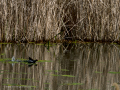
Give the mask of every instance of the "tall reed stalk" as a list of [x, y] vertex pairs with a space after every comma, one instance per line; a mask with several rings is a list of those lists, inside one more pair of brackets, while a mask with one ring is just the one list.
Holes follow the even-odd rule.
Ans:
[[[86, 40], [90, 40], [97, 41], [101, 40], [108, 41], [119, 41], [119, 36], [120, 20], [119, 13], [120, 13], [119, 9], [120, 5], [119, 4], [119, 0], [1, 0], [0, 3], [0, 41], [30, 41], [51, 40], [59, 40], [67, 38], [65, 37], [70, 37], [73, 39], [78, 39], [83, 41]], [[63, 34], [59, 34], [59, 33], [63, 32]]]

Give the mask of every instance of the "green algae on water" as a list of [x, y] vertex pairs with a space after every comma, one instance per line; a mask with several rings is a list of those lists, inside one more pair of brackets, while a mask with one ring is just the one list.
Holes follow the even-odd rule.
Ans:
[[63, 85], [83, 85], [83, 83], [62, 83], [64, 84], [60, 84]]
[[18, 73], [14, 72], [16, 73], [11, 72], [7, 72], [2, 74], [32, 74], [30, 73]]
[[38, 45], [45, 45], [43, 44], [39, 43], [41, 44], [35, 44]]
[[3, 54], [0, 54], [1, 56], [4, 55], [5, 55], [5, 53], [1, 53]]
[[38, 82], [38, 80], [31, 79], [27, 78], [2, 78], [5, 79], [11, 79], [15, 80], [13, 79], [17, 80], [15, 79], [20, 80], [30, 80], [36, 82]]
[[95, 73], [102, 73], [104, 72], [100, 72], [96, 71]]
[[13, 44], [11, 43], [0, 43], [1, 44]]
[[60, 72], [57, 70], [46, 70], [49, 72]]
[[4, 61], [11, 60], [11, 58], [1, 58], [0, 61]]
[[111, 71], [107, 73], [116, 74], [120, 74], [120, 72], [114, 72]]
[[69, 77], [74, 77], [76, 76], [68, 75], [62, 75], [60, 76]]
[[66, 69], [65, 69], [61, 69], [61, 71], [70, 71]]
[[27, 87], [31, 87], [36, 88], [36, 86], [33, 86], [23, 85], [11, 84], [3, 84], [1, 85], [12, 86], [16, 86]]

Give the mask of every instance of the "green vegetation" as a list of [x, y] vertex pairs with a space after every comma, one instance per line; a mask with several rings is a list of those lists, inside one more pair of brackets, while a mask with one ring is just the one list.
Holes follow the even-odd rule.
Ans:
[[4, 62], [8, 60], [11, 60], [11, 58], [1, 58], [0, 61]]
[[66, 69], [65, 69], [61, 69], [61, 71], [70, 71]]
[[60, 84], [63, 85], [83, 85], [83, 83], [63, 83], [65, 84]]
[[109, 73], [114, 74], [120, 74], [120, 72], [111, 72], [113, 71], [109, 72]]
[[13, 44], [11, 43], [0, 43], [1, 44]]
[[1, 74], [32, 74], [30, 73], [18, 73], [14, 72], [16, 73], [8, 72], [6, 73], [0, 73]]
[[2, 78], [5, 79], [10, 79], [21, 80], [31, 80], [35, 82], [38, 82], [38, 80], [31, 79], [23, 78]]
[[5, 55], [5, 53], [1, 53], [3, 54], [0, 54], [1, 55]]
[[53, 62], [50, 60], [39, 60], [36, 62]]
[[69, 77], [74, 77], [76, 76], [70, 75], [62, 75], [52, 74], [52, 76], [58, 76]]
[[60, 72], [57, 70], [46, 70], [49, 72]]
[[62, 75], [60, 76], [69, 77], [74, 77], [76, 76], [68, 75]]
[[11, 84], [4, 84], [2, 85], [12, 86], [16, 86], [27, 87], [31, 87], [36, 88], [36, 86], [33, 86], [23, 85]]

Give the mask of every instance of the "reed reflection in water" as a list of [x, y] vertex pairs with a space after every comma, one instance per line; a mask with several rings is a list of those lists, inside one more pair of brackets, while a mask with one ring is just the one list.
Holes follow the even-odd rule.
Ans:
[[[17, 90], [15, 89], [22, 90], [88, 90], [92, 89], [101, 90], [114, 90], [112, 89], [115, 88], [110, 85], [115, 82], [119, 84], [120, 73], [119, 75], [120, 69], [120, 60], [119, 62], [120, 57], [119, 46], [111, 44], [109, 44], [103, 43], [105, 44], [97, 43], [79, 43], [75, 44], [71, 43], [72, 44], [66, 43], [60, 43], [58, 44], [51, 44], [49, 48], [46, 46], [39, 44], [19, 44], [21, 45], [15, 44], [0, 44], [0, 58], [1, 56], [0, 63], [0, 89], [3, 90]], [[5, 59], [10, 59], [14, 56], [17, 59], [21, 60], [22, 59], [28, 59], [29, 56], [35, 59], [36, 59], [40, 60], [36, 64], [35, 66], [34, 64], [30, 67], [25, 63], [20, 62], [16, 63], [9, 62]], [[2, 60], [4, 59], [5, 61]]]

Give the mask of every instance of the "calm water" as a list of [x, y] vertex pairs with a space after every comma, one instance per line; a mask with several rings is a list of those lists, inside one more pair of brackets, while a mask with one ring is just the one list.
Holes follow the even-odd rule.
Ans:
[[[78, 44], [70, 43], [61, 43], [57, 44], [52, 44], [49, 46], [45, 46], [42, 44], [0, 44], [0, 90], [52, 90], [116, 90], [111, 85], [115, 82], [119, 84], [120, 82], [120, 47], [119, 45], [109, 44], [103, 43], [105, 44], [97, 43], [76, 43]], [[30, 64], [22, 62], [10, 61], [13, 56], [17, 59], [22, 61], [31, 57], [40, 60], [35, 64]]]

